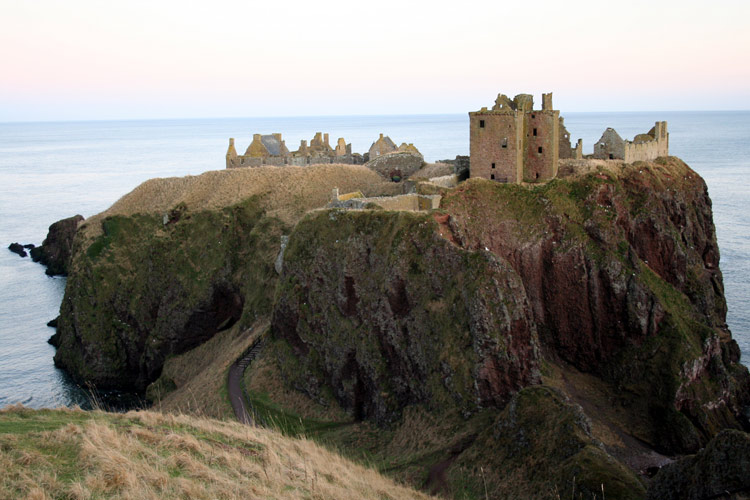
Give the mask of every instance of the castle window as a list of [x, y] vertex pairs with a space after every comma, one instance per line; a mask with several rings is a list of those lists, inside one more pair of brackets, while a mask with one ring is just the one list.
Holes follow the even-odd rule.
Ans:
[[535, 119], [535, 114], [532, 114], [531, 117], [533, 119]]
[[492, 163], [491, 166], [492, 169], [495, 169], [496, 168], [496, 164], [494, 163]]
[[541, 147], [542, 146], [538, 147], [538, 153], [542, 153], [543, 152], [543, 148]]
[[538, 135], [537, 132], [537, 128], [534, 128], [533, 131], [533, 136], [537, 136]]
[[507, 148], [507, 145], [508, 141], [507, 137], [505, 138], [503, 138], [501, 145], [502, 148]]
[[494, 180], [495, 179], [495, 175], [493, 174], [491, 174], [491, 180]]
[[485, 128], [485, 122], [484, 120], [480, 120], [479, 123], [479, 127], [481, 128]]

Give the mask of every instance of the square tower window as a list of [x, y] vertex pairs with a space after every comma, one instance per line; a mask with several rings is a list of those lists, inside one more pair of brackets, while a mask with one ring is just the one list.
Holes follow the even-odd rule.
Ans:
[[494, 180], [495, 179], [495, 175], [493, 174], [491, 174], [491, 180]]
[[534, 119], [535, 119], [535, 114], [531, 114], [531, 118]]
[[543, 147], [539, 146], [541, 147], [538, 147], [538, 152], [541, 153], [543, 152]]
[[507, 136], [505, 139], [504, 137], [501, 143], [501, 147], [503, 148], [507, 148], [508, 141]]
[[492, 163], [491, 166], [492, 169], [495, 169], [496, 168], [496, 164], [494, 163]]
[[479, 120], [479, 127], [481, 128], [485, 128], [485, 121], [483, 120]]
[[538, 135], [537, 132], [537, 128], [534, 128], [533, 131], [533, 136], [537, 136]]

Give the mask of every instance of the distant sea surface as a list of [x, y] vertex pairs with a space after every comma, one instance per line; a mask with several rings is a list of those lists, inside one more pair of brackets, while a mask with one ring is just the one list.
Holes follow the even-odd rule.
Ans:
[[[102, 211], [145, 180], [156, 177], [196, 175], [209, 170], [223, 169], [229, 136], [236, 138], [238, 152], [247, 148], [254, 133], [281, 132], [289, 149], [296, 150], [301, 139], [310, 140], [316, 131], [329, 132], [332, 145], [339, 136], [352, 143], [353, 151], [364, 153], [382, 131], [397, 143], [414, 143], [429, 161], [469, 154], [468, 115], [456, 115], [372, 116], [329, 117], [21, 123], [0, 123], [0, 263], [0, 407], [19, 402], [34, 408], [77, 405], [88, 406], [87, 393], [53, 365], [54, 348], [46, 343], [53, 330], [45, 324], [57, 316], [64, 291], [65, 278], [45, 276], [43, 267], [6, 250], [10, 242], [41, 244], [51, 223], [76, 214], [88, 217]], [[682, 158], [707, 181], [713, 205], [729, 312], [728, 323], [742, 350], [743, 364], [750, 361], [750, 140], [750, 112], [652, 112], [646, 113], [565, 113], [565, 122], [573, 140], [584, 139], [584, 153], [589, 153], [606, 127], [614, 127], [625, 139], [649, 130], [658, 119], [669, 121], [670, 153]]]

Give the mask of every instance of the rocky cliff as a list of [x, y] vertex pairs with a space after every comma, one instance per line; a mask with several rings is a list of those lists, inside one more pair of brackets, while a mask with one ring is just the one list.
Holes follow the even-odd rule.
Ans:
[[145, 215], [107, 217], [101, 223], [103, 232], [92, 240], [82, 237], [76, 240], [74, 265], [68, 279], [55, 339], [58, 347], [54, 362], [79, 378], [105, 388], [141, 390], [158, 377], [167, 356], [184, 352], [205, 342], [218, 331], [231, 326], [244, 316], [250, 320], [271, 306], [271, 292], [275, 274], [272, 263], [282, 226], [278, 219], [267, 217], [255, 197], [223, 210], [184, 213], [183, 207], [177, 207], [165, 217]]
[[69, 267], [72, 254], [73, 243], [78, 227], [84, 219], [80, 214], [72, 217], [64, 219], [54, 223], [49, 227], [48, 234], [41, 246], [37, 247], [31, 248], [30, 253], [33, 260], [47, 266], [46, 274], [53, 276], [56, 275], [66, 275]]
[[613, 171], [604, 170], [531, 189], [518, 186], [497, 187], [484, 182], [469, 182], [443, 201], [450, 219], [445, 228], [465, 249], [487, 249], [509, 264], [523, 282], [546, 358], [563, 361], [582, 371], [596, 374], [613, 385], [622, 403], [648, 415], [638, 427], [638, 436], [667, 453], [694, 451], [724, 426], [740, 426], [741, 408], [748, 403], [748, 371], [738, 363], [738, 349], [725, 325], [726, 308], [710, 201], [704, 181], [686, 165], [675, 158], [650, 164], [638, 163]]
[[247, 326], [270, 310], [277, 275], [273, 267], [281, 236], [300, 215], [329, 201], [332, 184], [344, 190], [360, 190], [379, 195], [380, 176], [361, 166], [327, 165], [307, 168], [281, 168], [233, 169], [184, 178], [154, 179], [139, 186], [104, 213], [92, 217], [80, 227], [73, 245], [73, 255], [54, 342], [58, 347], [54, 362], [78, 379], [100, 387], [141, 391], [159, 376], [166, 357], [190, 350], [238, 321]]
[[300, 223], [290, 239], [285, 255], [283, 279], [279, 287], [273, 315], [273, 336], [280, 340], [283, 375], [296, 387], [316, 399], [326, 388], [332, 388], [339, 402], [361, 419], [371, 418], [382, 424], [396, 420], [407, 405], [421, 402], [434, 406], [457, 406], [470, 414], [477, 405], [502, 406], [516, 390], [539, 381], [539, 343], [521, 281], [504, 262], [491, 253], [466, 251], [441, 238], [430, 215], [406, 212], [334, 211], [316, 213]]
[[[710, 201], [704, 181], [683, 162], [673, 158], [648, 163], [604, 166], [530, 187], [472, 179], [444, 193], [441, 210], [429, 213], [329, 210], [313, 211], [297, 223], [272, 216], [260, 194], [220, 208], [189, 210], [177, 203], [165, 215], [111, 215], [98, 221], [101, 233], [85, 232], [76, 239], [72, 268], [61, 313], [58, 362], [80, 378], [107, 386], [142, 388], [158, 376], [165, 357], [190, 349], [237, 320], [247, 324], [259, 316], [272, 315], [271, 338], [261, 360], [283, 378], [285, 387], [306, 395], [313, 405], [342, 408], [354, 422], [372, 422], [389, 435], [402, 435], [415, 408], [439, 429], [453, 429], [442, 436], [446, 446], [428, 449], [418, 443], [408, 444], [435, 481], [481, 496], [489, 478], [495, 498], [522, 496], [532, 488], [544, 499], [572, 486], [592, 497], [598, 485], [607, 484], [607, 498], [643, 498], [646, 469], [668, 462], [668, 455], [694, 453], [723, 429], [749, 429], [750, 378], [725, 322], [726, 309]], [[281, 233], [291, 232], [284, 255], [277, 259]], [[399, 461], [399, 447], [391, 441], [380, 447]], [[348, 436], [343, 446], [360, 446]]]
[[638, 164], [555, 181], [534, 188], [472, 180], [445, 196], [440, 216], [397, 213], [318, 213], [301, 222], [292, 234], [274, 311], [272, 334], [286, 345], [278, 350], [282, 372], [294, 386], [314, 397], [330, 386], [339, 402], [360, 416], [391, 421], [407, 403], [459, 405], [464, 412], [487, 406], [501, 407], [516, 389], [539, 381], [540, 360], [594, 375], [609, 384], [614, 398], [626, 409], [629, 432], [666, 454], [696, 451], [721, 428], [745, 426], [741, 410], [749, 401], [747, 369], [738, 364], [738, 349], [726, 328], [723, 290], [710, 202], [703, 180], [678, 159], [654, 164]]

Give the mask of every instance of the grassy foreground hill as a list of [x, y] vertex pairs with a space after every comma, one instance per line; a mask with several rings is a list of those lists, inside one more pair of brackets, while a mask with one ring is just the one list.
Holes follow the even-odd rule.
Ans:
[[208, 499], [270, 498], [277, 499], [428, 499], [427, 495], [402, 486], [370, 469], [352, 463], [308, 440], [284, 437], [276, 432], [234, 423], [182, 415], [178, 416], [146, 411], [117, 414], [103, 412], [59, 409], [35, 411], [20, 406], [0, 410], [0, 499], [135, 499], [139, 500], [173, 498]]

